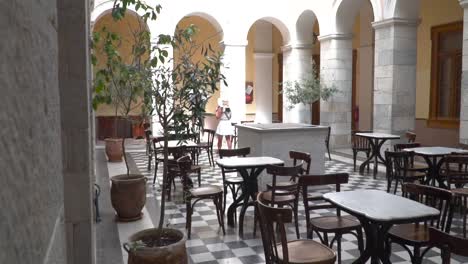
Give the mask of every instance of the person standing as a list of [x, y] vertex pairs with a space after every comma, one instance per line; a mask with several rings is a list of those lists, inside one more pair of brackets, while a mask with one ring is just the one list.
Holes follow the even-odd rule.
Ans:
[[229, 102], [220, 98], [218, 100], [218, 105], [216, 111], [216, 117], [219, 121], [216, 132], [218, 140], [218, 149], [221, 149], [223, 137], [223, 135], [226, 139], [227, 144], [229, 149], [233, 148], [232, 147], [232, 138], [234, 134], [234, 128], [231, 123], [232, 112], [229, 106]]

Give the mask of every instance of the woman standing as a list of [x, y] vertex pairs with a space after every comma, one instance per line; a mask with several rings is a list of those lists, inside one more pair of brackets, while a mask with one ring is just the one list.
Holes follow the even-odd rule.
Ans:
[[216, 116], [219, 121], [216, 132], [218, 140], [218, 149], [220, 149], [222, 145], [223, 136], [225, 136], [228, 147], [228, 149], [232, 149], [232, 137], [234, 134], [234, 128], [231, 123], [232, 112], [229, 106], [229, 102], [226, 100], [222, 100], [220, 97], [218, 100], [218, 105], [216, 111]]

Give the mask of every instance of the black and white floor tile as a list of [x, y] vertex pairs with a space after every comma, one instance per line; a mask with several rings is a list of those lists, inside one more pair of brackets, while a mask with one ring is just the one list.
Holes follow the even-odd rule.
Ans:
[[[237, 227], [230, 227], [226, 225], [226, 235], [223, 235], [217, 221], [214, 204], [210, 201], [202, 202], [196, 205], [192, 219], [192, 232], [191, 239], [187, 241], [187, 247], [191, 263], [227, 263], [234, 264], [241, 263], [245, 264], [264, 263], [263, 249], [259, 230], [256, 237], [253, 236], [253, 208], [248, 209], [244, 223], [244, 236], [239, 238]], [[348, 172], [350, 176], [349, 183], [342, 186], [342, 190], [373, 189], [386, 190], [386, 182], [382, 173], [378, 173], [377, 180], [368, 174], [364, 175], [354, 172], [352, 164], [339, 161], [335, 154], [333, 161], [326, 160], [325, 164], [327, 173], [340, 172]], [[170, 202], [166, 203], [166, 218], [171, 226], [185, 231], [185, 205], [180, 194], [181, 186], [177, 182], [177, 187]], [[148, 164], [148, 159], [144, 151], [129, 152], [140, 172], [148, 178], [148, 196], [159, 200], [159, 184], [162, 180], [161, 165], [155, 187], [152, 185], [154, 172], [154, 163], [150, 171], [147, 170]], [[219, 167], [209, 167], [206, 153], [202, 153], [199, 163], [202, 167], [202, 185], [222, 185], [221, 173]], [[342, 241], [342, 263], [352, 263], [359, 255], [356, 238], [351, 235], [345, 235]], [[410, 263], [408, 253], [399, 246], [394, 245], [391, 259], [392, 263]], [[431, 250], [426, 256], [424, 263], [441, 263], [440, 254], [435, 250]], [[305, 220], [304, 213], [299, 213], [301, 237], [306, 237]], [[451, 229], [456, 233], [460, 232], [461, 222], [458, 215], [456, 215]], [[468, 259], [453, 255], [453, 263], [468, 263]], [[316, 211], [317, 216], [333, 214], [333, 211], [325, 210]], [[292, 224], [288, 229], [291, 239], [295, 238], [295, 232]], [[227, 204], [232, 203], [231, 195], [227, 194]], [[320, 191], [331, 191], [326, 188]], [[300, 208], [299, 212], [303, 212], [303, 208]]]

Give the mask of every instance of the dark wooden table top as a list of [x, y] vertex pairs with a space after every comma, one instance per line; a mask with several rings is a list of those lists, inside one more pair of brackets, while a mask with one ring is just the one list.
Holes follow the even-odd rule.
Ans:
[[379, 222], [400, 222], [408, 220], [416, 220], [425, 218], [434, 217], [440, 214], [439, 210], [403, 197], [376, 190], [357, 190], [355, 191], [348, 191], [332, 193], [328, 193], [323, 196], [325, 199], [354, 215], [362, 216], [372, 221]]

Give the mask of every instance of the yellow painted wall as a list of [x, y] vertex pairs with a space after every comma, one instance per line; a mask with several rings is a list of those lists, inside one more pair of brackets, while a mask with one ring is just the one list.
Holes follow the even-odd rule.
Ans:
[[[131, 63], [131, 51], [135, 41], [132, 32], [137, 32], [141, 29], [145, 29], [145, 25], [139, 23], [139, 19], [131, 13], [128, 13], [121, 21], [114, 21], [110, 13], [101, 17], [94, 26], [93, 32], [101, 32], [104, 27], [109, 31], [116, 33], [121, 36], [122, 42], [118, 50], [119, 52], [127, 63]], [[96, 115], [99, 116], [115, 116], [115, 109], [110, 105], [102, 105], [97, 108]], [[97, 52], [95, 54], [98, 62], [96, 69], [102, 68], [105, 64], [105, 54], [98, 50], [102, 50], [98, 45]], [[137, 102], [134, 108], [130, 113], [130, 115], [140, 115], [141, 111], [141, 102]]]
[[417, 60], [416, 101], [416, 118], [426, 119], [429, 117], [429, 113], [431, 69], [431, 27], [439, 25], [463, 20], [463, 11], [457, 0], [423, 0], [421, 3], [420, 14], [421, 22], [418, 27], [417, 38]]
[[[205, 43], [207, 48], [210, 43], [212, 48], [216, 52], [221, 51], [220, 43], [222, 36], [222, 32], [217, 32], [215, 27], [211, 23], [205, 19], [201, 17], [195, 16], [190, 16], [184, 18], [179, 22], [177, 26], [182, 29], [187, 27], [192, 24], [198, 28], [198, 33], [194, 37], [195, 43]], [[215, 113], [216, 108], [217, 104], [217, 100], [221, 94], [219, 88], [211, 97], [208, 101], [205, 109], [207, 113]], [[194, 61], [198, 61], [203, 58], [201, 52], [196, 52], [196, 55], [194, 57]], [[174, 57], [178, 58], [177, 51], [174, 51]]]

